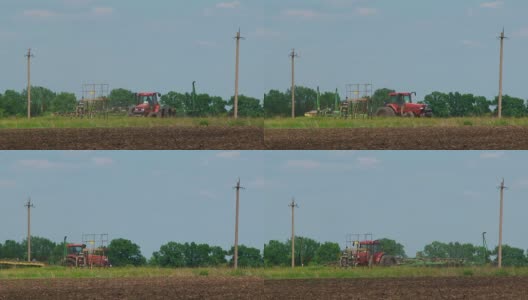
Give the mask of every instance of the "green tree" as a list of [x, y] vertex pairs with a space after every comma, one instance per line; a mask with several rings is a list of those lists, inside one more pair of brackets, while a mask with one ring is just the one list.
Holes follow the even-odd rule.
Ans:
[[[320, 105], [322, 110], [330, 108], [331, 110], [335, 111], [340, 110], [338, 109], [340, 108], [335, 106], [336, 98], [336, 93], [334, 92], [326, 92], [321, 94], [320, 99]], [[337, 101], [338, 105], [340, 104], [341, 100], [339, 94], [337, 94]]]
[[224, 100], [220, 97], [211, 97], [210, 99], [209, 110], [209, 114], [212, 116], [216, 116], [225, 115], [227, 112], [226, 106], [228, 102]]
[[425, 96], [424, 101], [424, 103], [428, 105], [432, 110], [435, 117], [439, 117], [446, 118], [450, 116], [450, 111], [449, 106], [447, 101], [448, 95], [440, 92], [435, 91], [431, 94]]
[[389, 94], [395, 92], [395, 90], [387, 88], [381, 88], [383, 89], [379, 89], [374, 92], [371, 98], [371, 104], [372, 112], [374, 112], [375, 113], [378, 108], [384, 106], [386, 101], [388, 101], [389, 97]]
[[379, 240], [380, 244], [380, 248], [381, 248], [383, 252], [389, 255], [403, 257], [407, 257], [402, 244], [398, 243], [394, 240], [386, 238], [384, 238]]
[[264, 96], [264, 103], [263, 107], [264, 113], [266, 117], [286, 117], [291, 115], [291, 99], [292, 98], [288, 99], [287, 95], [277, 90], [271, 90]]
[[194, 110], [192, 99], [190, 94], [182, 94], [177, 92], [171, 91], [161, 97], [161, 102], [165, 105], [167, 105], [175, 109], [176, 113], [180, 116], [187, 116], [193, 114]]
[[[36, 116], [44, 114], [49, 108], [52, 102], [56, 95], [54, 92], [44, 87], [32, 86], [31, 89], [31, 112], [32, 116]], [[24, 89], [21, 95], [23, 99], [27, 99], [27, 89]], [[27, 112], [27, 100], [24, 105], [24, 108]]]
[[209, 252], [208, 265], [211, 266], [217, 266], [222, 265], [227, 263], [226, 257], [227, 253], [227, 252], [220, 247], [216, 246], [212, 246], [210, 247], [209, 248]]
[[317, 250], [315, 255], [314, 262], [320, 265], [328, 264], [330, 263], [334, 263], [338, 261], [341, 253], [341, 250], [339, 244], [331, 242], [326, 242], [322, 244], [321, 244], [319, 248]]
[[[502, 115], [506, 117], [523, 117], [527, 115], [528, 111], [525, 100], [520, 98], [512, 97], [508, 95], [504, 95], [502, 101]], [[497, 96], [493, 102], [493, 105], [498, 105], [498, 98]], [[495, 114], [498, 114], [498, 106], [495, 110]]]
[[[512, 247], [508, 245], [502, 245], [502, 266], [512, 266], [517, 267], [524, 266], [528, 265], [528, 260], [525, 254], [523, 249]], [[496, 247], [492, 254], [494, 255], [498, 255], [498, 247]], [[498, 258], [495, 258], [494, 262], [496, 263], [498, 262]]]
[[[297, 236], [295, 238], [295, 261], [296, 265], [309, 265], [315, 257], [317, 249], [321, 246], [318, 242], [310, 238]], [[287, 243], [289, 249], [291, 249], [291, 238]], [[291, 261], [291, 251], [289, 254], [289, 261]]]
[[484, 97], [480, 96], [476, 96], [474, 99], [473, 115], [477, 116], [481, 116], [488, 115], [491, 113], [490, 104], [491, 106], [491, 101], [488, 100]]
[[131, 91], [126, 89], [120, 88], [116, 89], [113, 89], [108, 96], [109, 104], [112, 107], [128, 107], [136, 104], [135, 94]]
[[[295, 116], [304, 116], [305, 113], [309, 111], [316, 110], [317, 108], [316, 106], [317, 94], [316, 90], [307, 87], [299, 86], [295, 86]], [[290, 88], [286, 93], [286, 97], [291, 100], [288, 103], [289, 110], [291, 113], [291, 102], [292, 94]]]
[[3, 246], [2, 247], [2, 258], [11, 259], [23, 259], [25, 255], [25, 250], [20, 243], [17, 242], [13, 240], [6, 240]]
[[53, 100], [51, 104], [51, 108], [50, 109], [54, 112], [59, 113], [63, 113], [70, 112], [74, 110], [77, 104], [76, 98], [74, 94], [70, 93], [66, 93], [64, 92], [57, 95], [56, 96]]
[[7, 116], [23, 116], [27, 113], [23, 109], [28, 106], [26, 104], [27, 101], [23, 98], [21, 94], [13, 90], [6, 90], [2, 98], [2, 102], [0, 102], [0, 106]]
[[[259, 99], [248, 97], [243, 95], [239, 95], [238, 102], [238, 115], [241, 117], [262, 117], [264, 114], [263, 108]], [[234, 114], [234, 98], [233, 96], [227, 104], [231, 107], [230, 114]]]
[[430, 244], [426, 245], [423, 252], [424, 256], [430, 258], [449, 258], [448, 249], [448, 248], [447, 244], [441, 242], [435, 241]]
[[[31, 259], [36, 261], [50, 263], [52, 259], [54, 249], [57, 245], [49, 239], [36, 236], [31, 236]], [[27, 238], [20, 244], [22, 249], [27, 249]], [[23, 258], [27, 259], [27, 253], [25, 253]]]
[[[254, 268], [263, 266], [263, 259], [260, 250], [256, 248], [249, 247], [242, 245], [238, 245], [238, 267], [250, 267]], [[232, 247], [228, 253], [229, 256], [231, 256], [230, 263], [232, 266], [234, 262], [234, 247]]]
[[288, 256], [291, 251], [287, 244], [276, 240], [270, 240], [264, 247], [264, 261], [266, 266], [284, 266], [288, 265]]
[[126, 265], [138, 266], [145, 265], [146, 261], [145, 257], [141, 254], [140, 247], [136, 244], [129, 240], [120, 238], [118, 239], [113, 239], [110, 243], [108, 247], [108, 256], [110, 263], [114, 266], [128, 266]]
[[185, 246], [182, 244], [174, 242], [170, 242], [161, 246], [159, 251], [154, 252], [150, 260], [150, 264], [162, 267], [185, 267]]

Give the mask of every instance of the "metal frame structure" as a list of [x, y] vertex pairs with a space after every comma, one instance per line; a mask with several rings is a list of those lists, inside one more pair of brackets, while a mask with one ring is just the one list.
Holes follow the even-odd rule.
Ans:
[[82, 97], [76, 109], [75, 113], [75, 117], [83, 118], [85, 117], [90, 118], [94, 118], [99, 115], [103, 115], [103, 117], [107, 117], [109, 107], [108, 100], [108, 96], [110, 91], [109, 84], [95, 83], [91, 83], [89, 84], [83, 84], [82, 89]]
[[93, 253], [97, 249], [105, 249], [108, 247], [109, 239], [109, 235], [107, 234], [82, 234], [82, 243], [86, 245], [86, 249], [90, 252], [88, 253]]
[[341, 113], [341, 117], [348, 118], [366, 118], [372, 115], [370, 100], [373, 94], [373, 85], [368, 83], [366, 84], [346, 84], [346, 100], [342, 102], [340, 110]]

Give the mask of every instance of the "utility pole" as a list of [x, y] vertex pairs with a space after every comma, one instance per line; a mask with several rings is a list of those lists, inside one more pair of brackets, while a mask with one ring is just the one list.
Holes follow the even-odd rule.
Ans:
[[291, 232], [292, 252], [292, 268], [295, 268], [295, 240], [294, 221], [294, 210], [299, 207], [294, 198], [292, 198], [292, 202], [288, 205], [291, 207], [292, 211], [292, 228]]
[[31, 58], [35, 56], [31, 53], [31, 47], [26, 54], [27, 60], [27, 107], [28, 105], [27, 115], [28, 119], [31, 119]]
[[508, 188], [505, 186], [504, 179], [503, 179], [499, 188], [500, 190], [500, 210], [499, 231], [499, 235], [498, 256], [498, 268], [502, 268], [502, 237], [503, 217], [503, 210], [504, 190]]
[[237, 269], [238, 267], [238, 237], [239, 217], [239, 199], [240, 189], [244, 189], [240, 184], [240, 179], [238, 179], [237, 185], [233, 188], [236, 189], [236, 214], [235, 231], [235, 235], [234, 256], [234, 268]]
[[239, 60], [240, 40], [245, 38], [241, 37], [241, 35], [240, 28], [235, 38], [236, 40], [236, 62], [235, 81], [235, 85], [234, 106], [234, 118], [237, 119], [238, 117], [238, 104], [239, 84]]
[[506, 39], [504, 29], [503, 30], [499, 38], [501, 42], [500, 43], [500, 61], [499, 82], [499, 86], [498, 107], [498, 119], [502, 118], [502, 107], [503, 87], [503, 68], [504, 40]]
[[295, 49], [292, 49], [292, 51], [290, 54], [290, 56], [292, 60], [291, 65], [292, 63], [292, 84], [291, 88], [292, 98], [292, 118], [295, 118], [295, 58], [299, 57], [297, 53], [296, 54]]
[[25, 207], [27, 207], [28, 212], [27, 216], [28, 218], [27, 223], [28, 221], [27, 236], [27, 243], [28, 247], [27, 250], [28, 262], [31, 262], [31, 230], [30, 232], [31, 225], [30, 219], [31, 221], [31, 208], [35, 207], [34, 206], [32, 202], [31, 204], [31, 198], [28, 198], [28, 200], [26, 204], [25, 203]]

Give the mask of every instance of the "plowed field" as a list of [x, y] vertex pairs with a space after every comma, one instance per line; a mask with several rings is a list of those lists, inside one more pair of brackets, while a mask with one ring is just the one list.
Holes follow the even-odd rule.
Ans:
[[201, 149], [218, 150], [398, 150], [528, 150], [528, 127], [431, 127], [409, 128], [364, 128], [342, 129], [264, 129], [256, 127], [155, 127], [151, 128], [96, 128], [62, 129], [0, 129], [0, 150], [197, 150]]
[[298, 149], [317, 150], [528, 150], [528, 128], [524, 127], [423, 127], [419, 128], [367, 128], [345, 129], [274, 129], [265, 131], [265, 142], [268, 149], [277, 149], [294, 150]]
[[528, 294], [528, 278], [520, 277], [472, 277], [377, 279], [321, 279], [299, 280], [264, 280], [253, 278], [186, 278], [173, 277], [167, 278], [132, 279], [50, 279], [28, 280], [0, 280], [0, 299], [159, 299], [429, 299], [525, 299]]

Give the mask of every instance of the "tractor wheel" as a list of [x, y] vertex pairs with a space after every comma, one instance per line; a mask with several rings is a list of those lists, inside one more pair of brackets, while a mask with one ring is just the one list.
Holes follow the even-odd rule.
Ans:
[[161, 115], [161, 111], [157, 112], [150, 112], [148, 115], [149, 119], [151, 117], [155, 118], [159, 118]]
[[387, 267], [393, 266], [397, 264], [396, 262], [396, 258], [394, 256], [386, 255], [384, 256], [383, 256], [380, 262], [381, 265]]
[[396, 115], [393, 109], [389, 107], [382, 107], [378, 109], [376, 113], [376, 116], [381, 117], [392, 117], [396, 116]]

